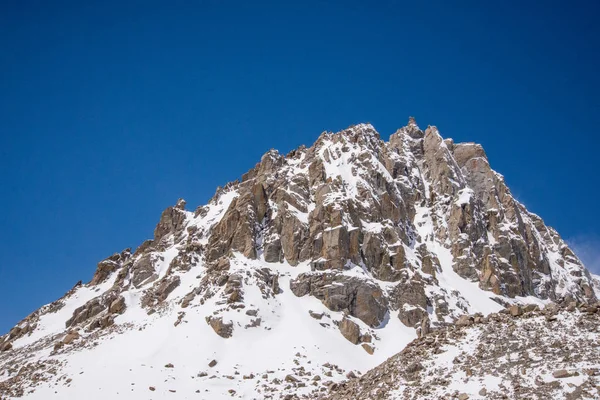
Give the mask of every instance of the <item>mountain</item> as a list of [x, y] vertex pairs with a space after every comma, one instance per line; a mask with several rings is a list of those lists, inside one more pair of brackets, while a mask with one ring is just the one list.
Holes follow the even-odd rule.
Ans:
[[555, 231], [513, 198], [501, 175], [492, 170], [482, 146], [443, 139], [435, 126], [422, 131], [413, 119], [384, 142], [370, 124], [360, 124], [336, 133], [323, 132], [311, 147], [301, 147], [284, 156], [272, 149], [239, 180], [219, 188], [208, 204], [189, 211], [182, 199], [162, 213], [152, 239], [144, 242], [133, 253], [129, 248], [100, 262], [90, 283], [79, 283], [58, 300], [35, 311], [0, 338], [0, 397], [33, 399], [68, 398], [187, 399], [315, 397], [336, 382], [363, 373], [396, 354], [419, 335], [451, 325], [464, 314], [489, 315], [513, 304], [594, 303], [599, 293], [596, 281]]
[[402, 352], [360, 377], [331, 385], [329, 394], [319, 397], [323, 400], [385, 399], [405, 400], [410, 399], [487, 399], [491, 400], [502, 399], [600, 399], [600, 354], [599, 339], [600, 315], [597, 305], [571, 303], [560, 308], [553, 303], [541, 310], [535, 305], [529, 305], [524, 308], [515, 305], [503, 312], [459, 320], [455, 325], [428, 333], [408, 345]]

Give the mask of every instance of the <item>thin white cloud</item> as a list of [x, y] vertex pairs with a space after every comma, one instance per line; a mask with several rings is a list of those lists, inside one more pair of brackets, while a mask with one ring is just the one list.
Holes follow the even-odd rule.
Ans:
[[600, 274], [600, 236], [594, 235], [590, 236], [580, 236], [566, 240], [570, 247], [580, 259], [586, 267], [589, 270], [595, 274]]

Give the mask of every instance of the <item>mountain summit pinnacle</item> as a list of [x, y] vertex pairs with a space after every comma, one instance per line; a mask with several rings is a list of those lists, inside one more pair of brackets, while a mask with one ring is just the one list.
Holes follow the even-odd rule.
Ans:
[[492, 169], [481, 146], [444, 140], [435, 127], [421, 132], [413, 117], [385, 142], [371, 125], [363, 124], [333, 134], [322, 134], [311, 147], [301, 147], [285, 155], [269, 150], [241, 179], [220, 187], [209, 203], [187, 212], [183, 199], [163, 212], [152, 237], [131, 253], [129, 249], [101, 261], [91, 282], [74, 287], [61, 298], [33, 312], [0, 339], [0, 398], [22, 396], [29, 399], [66, 398], [105, 399], [129, 392], [132, 399], [147, 399], [145, 388], [171, 399], [191, 398], [198, 389], [205, 398], [283, 398], [293, 396], [315, 398], [320, 391], [348, 374], [372, 368], [403, 349], [419, 332], [444, 328], [468, 314], [487, 315], [508, 306], [529, 303], [589, 304], [598, 301], [595, 280], [557, 233], [512, 196], [501, 175]]

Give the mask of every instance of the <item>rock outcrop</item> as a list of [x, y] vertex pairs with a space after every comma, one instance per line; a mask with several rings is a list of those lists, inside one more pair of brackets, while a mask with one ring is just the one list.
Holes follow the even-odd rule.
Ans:
[[300, 275], [290, 283], [291, 290], [297, 296], [311, 295], [322, 301], [327, 308], [333, 311], [343, 311], [361, 320], [371, 327], [377, 327], [383, 321], [388, 310], [386, 300], [380, 288], [376, 285], [359, 278], [349, 277], [341, 274], [331, 273], [307, 273]]

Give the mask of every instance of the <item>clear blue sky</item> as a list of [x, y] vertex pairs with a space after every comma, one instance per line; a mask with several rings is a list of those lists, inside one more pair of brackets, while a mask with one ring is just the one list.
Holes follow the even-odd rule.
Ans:
[[216, 1], [183, 2], [54, 2], [4, 1], [0, 13], [0, 330], [4, 332], [29, 312], [63, 295], [77, 280], [89, 281], [99, 260], [151, 237], [162, 210], [183, 196], [192, 208], [209, 200], [217, 186], [242, 176], [270, 147], [286, 152], [302, 144], [312, 144], [322, 130], [338, 130], [359, 122], [372, 122], [385, 139], [413, 114], [422, 126], [437, 125], [445, 137], [483, 143], [493, 167], [504, 175], [516, 196], [585, 252], [587, 261], [598, 266], [599, 230], [598, 128], [600, 124], [600, 37], [598, 2], [412, 1], [383, 1], [377, 2], [242, 2]]

